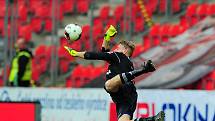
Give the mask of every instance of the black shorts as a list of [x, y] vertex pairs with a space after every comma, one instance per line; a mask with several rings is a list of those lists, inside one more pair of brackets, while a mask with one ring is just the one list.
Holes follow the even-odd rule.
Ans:
[[136, 108], [137, 98], [137, 94], [136, 89], [133, 83], [131, 82], [132, 83], [125, 84], [117, 91], [119, 92], [112, 93], [107, 91], [110, 95], [113, 101], [116, 105], [116, 109], [118, 120], [123, 114], [127, 114], [129, 115], [131, 120], [132, 120], [133, 116], [133, 114]]

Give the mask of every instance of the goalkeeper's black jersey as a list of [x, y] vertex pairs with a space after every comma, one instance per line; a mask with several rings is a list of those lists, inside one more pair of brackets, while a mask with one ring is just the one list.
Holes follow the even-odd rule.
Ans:
[[85, 55], [85, 59], [104, 60], [108, 62], [109, 64], [109, 65], [106, 75], [106, 80], [110, 79], [118, 74], [125, 73], [123, 72], [128, 72], [134, 70], [133, 65], [133, 64], [129, 58], [129, 56], [128, 58], [125, 54], [118, 52], [86, 52]]
[[117, 52], [113, 52], [110, 54], [114, 57], [111, 58], [116, 58], [115, 61], [113, 61], [109, 62], [108, 71], [107, 69], [106, 76], [106, 80], [110, 79], [117, 75], [118, 74], [125, 73], [123, 72], [128, 72], [134, 70], [133, 64], [130, 59], [130, 58], [125, 55], [122, 53]]
[[[134, 70], [133, 65], [133, 64], [129, 58], [125, 54], [117, 52], [86, 52], [84, 56], [85, 59], [100, 60], [104, 60], [108, 62], [109, 64], [109, 66], [106, 75], [106, 80], [108, 80], [112, 78], [118, 74], [125, 73], [123, 72], [128, 72]], [[112, 98], [112, 100], [116, 103], [121, 103], [125, 104], [126, 102], [129, 106], [131, 105], [135, 105], [132, 107], [136, 107], [136, 103], [137, 97], [136, 89], [132, 81], [128, 81], [130, 82], [125, 84], [121, 87], [120, 87], [119, 91], [115, 93], [108, 92]]]

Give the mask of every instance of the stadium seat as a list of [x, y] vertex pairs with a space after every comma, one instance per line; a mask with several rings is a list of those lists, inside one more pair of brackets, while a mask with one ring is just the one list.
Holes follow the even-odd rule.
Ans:
[[106, 6], [102, 6], [99, 12], [99, 17], [104, 21], [106, 21], [108, 19], [110, 10], [110, 6], [108, 5], [104, 5]]
[[32, 34], [31, 25], [23, 25], [25, 26], [21, 26], [17, 29], [20, 29], [18, 30], [19, 32], [18, 36], [21, 37], [25, 38], [26, 41], [30, 41], [31, 39]]
[[69, 59], [65, 58], [59, 58], [59, 62], [58, 60], [59, 64], [58, 62], [59, 68], [59, 70], [61, 74], [68, 72], [69, 68], [69, 65], [71, 61]]
[[185, 14], [187, 18], [188, 17], [195, 16], [196, 14], [197, 9], [199, 5], [198, 3], [193, 3], [188, 6]]
[[35, 59], [34, 57], [35, 61], [35, 64], [39, 66], [40, 66], [40, 70], [41, 72], [45, 72], [47, 68], [49, 61], [48, 63], [48, 59], [51, 59], [46, 55], [48, 51], [46, 50], [48, 50], [46, 46], [44, 45], [40, 45], [36, 47], [35, 52]]
[[[159, 24], [155, 24], [150, 30], [149, 32], [150, 46], [156, 46], [160, 44], [160, 39], [159, 35], [160, 29], [160, 25]], [[147, 36], [146, 39], [147, 41]]]
[[37, 32], [41, 32], [42, 30], [42, 19], [40, 18], [32, 18], [31, 21], [30, 25], [31, 24], [32, 31]]
[[174, 37], [178, 35], [179, 33], [180, 35], [180, 26], [178, 25], [171, 25], [169, 29], [169, 37]]
[[63, 13], [73, 13], [74, 11], [75, 4], [75, 0], [64, 0], [62, 1], [61, 2], [61, 6], [63, 9]]
[[136, 44], [136, 46], [134, 52], [132, 56], [135, 57], [137, 56], [144, 51], [145, 48], [144, 47], [142, 44]]
[[99, 17], [95, 17], [93, 20], [93, 25], [103, 25], [103, 20]]
[[163, 24], [165, 25], [160, 26], [159, 31], [159, 35], [162, 42], [168, 42], [170, 35], [169, 34], [169, 30], [171, 25], [167, 24]]
[[81, 65], [79, 65], [75, 67], [71, 73], [71, 79], [73, 83], [74, 87], [80, 87], [83, 81], [82, 79], [83, 79], [81, 75], [82, 75], [82, 70], [85, 68]]
[[200, 20], [206, 17], [209, 9], [210, 8], [208, 4], [204, 3], [205, 4], [201, 4], [197, 9], [196, 13], [197, 15], [199, 20]]
[[27, 20], [28, 9], [25, 4], [22, 4], [18, 6], [18, 14], [19, 20], [23, 21], [24, 22], [28, 21]]
[[143, 42], [144, 50], [148, 50], [151, 46], [151, 42], [149, 37], [148, 36], [144, 36], [143, 38]]
[[0, 35], [2, 35], [4, 28], [4, 19], [2, 18], [0, 18]]
[[[141, 16], [141, 10], [138, 4], [136, 3], [132, 3], [132, 7], [131, 16], [132, 21], [135, 21], [136, 18]], [[126, 8], [126, 12], [127, 10], [129, 14], [130, 13], [129, 10], [130, 8], [128, 8], [130, 7]]]
[[52, 31], [52, 26], [53, 22], [52, 24], [52, 19], [45, 19], [45, 28], [44, 26], [45, 31], [51, 33]]
[[210, 79], [208, 79], [205, 87], [206, 90], [215, 90], [215, 84], [214, 80]]
[[154, 24], [156, 25], [152, 26], [149, 32], [149, 36], [151, 37], [154, 36], [158, 36], [159, 32], [160, 26], [159, 24]]
[[144, 19], [140, 17], [139, 17], [135, 19], [134, 24], [134, 32], [136, 33], [144, 31]]
[[160, 43], [160, 38], [158, 36], [154, 36], [150, 39], [152, 40], [151, 43], [152, 41], [152, 46], [156, 46], [160, 45], [161, 41]]
[[[9, 36], [10, 38], [11, 33], [10, 35], [11, 31], [11, 25], [9, 24], [6, 29], [7, 29], [8, 38]], [[2, 34], [3, 38], [5, 35], [5, 31], [3, 31]]]
[[68, 79], [67, 77], [65, 86], [68, 88], [69, 88], [73, 87], [73, 83], [71, 79], [69, 77]]
[[79, 40], [82, 44], [85, 49], [85, 50], [89, 50], [90, 48], [90, 25], [86, 24], [88, 25], [83, 25], [82, 28], [82, 34], [80, 40]]
[[172, 0], [172, 8], [171, 8], [173, 13], [179, 12], [181, 8], [181, 0]]
[[33, 59], [32, 62], [32, 78], [34, 81], [38, 81], [41, 74], [41, 70], [39, 65], [37, 64], [35, 59]]
[[89, 8], [90, 2], [87, 0], [81, 0], [77, 1], [77, 3], [76, 8], [78, 13], [83, 14], [87, 14]]
[[82, 28], [82, 33], [81, 37], [84, 37], [89, 38], [90, 34], [90, 25], [88, 23], [87, 25], [83, 25]]
[[118, 4], [114, 10], [114, 16], [117, 22], [120, 22], [123, 17], [124, 13], [124, 5], [120, 4], [119, 6]]
[[128, 21], [124, 20], [121, 20], [120, 23], [120, 31], [123, 32], [125, 31], [123, 30], [128, 31], [129, 27]]
[[6, 12], [6, 8], [5, 3], [3, 0], [0, 2], [1, 5], [0, 10], [0, 18], [4, 18]]
[[[49, 2], [45, 2], [45, 3], [37, 5], [35, 9], [34, 8], [35, 16], [33, 17], [46, 18], [50, 18], [51, 16], [51, 12], [52, 14], [51, 9]], [[38, 7], [39, 6], [41, 7]]]
[[117, 23], [116, 19], [113, 17], [109, 17], [106, 23], [106, 26], [112, 25], [116, 27]]
[[199, 21], [199, 20], [198, 16], [194, 16], [190, 17], [190, 21], [189, 19], [190, 22], [191, 27], [192, 26], [198, 23]]
[[210, 4], [207, 12], [207, 15], [215, 15], [215, 2], [214, 4]]
[[95, 42], [99, 39], [97, 38], [103, 37], [104, 33], [103, 30], [104, 32], [103, 27], [103, 25], [99, 24], [95, 25], [94, 25], [92, 29], [93, 29], [93, 39]]
[[162, 13], [164, 13], [166, 9], [166, 0], [160, 0], [159, 8], [159, 12]]

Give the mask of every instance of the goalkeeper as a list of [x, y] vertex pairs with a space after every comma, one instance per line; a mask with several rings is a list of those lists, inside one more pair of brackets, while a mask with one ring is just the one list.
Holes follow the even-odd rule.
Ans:
[[[133, 64], [130, 59], [135, 48], [135, 45], [130, 41], [122, 41], [120, 42], [115, 50], [111, 52], [110, 51], [109, 43], [112, 36], [113, 37], [117, 33], [116, 29], [111, 25], [108, 29], [105, 34], [104, 39], [102, 46], [102, 52], [79, 52], [70, 48], [66, 46], [63, 47], [68, 51], [71, 56], [78, 57], [89, 60], [103, 60], [108, 62], [109, 66], [106, 75], [106, 80], [107, 80], [104, 87], [105, 89], [110, 95], [113, 101], [116, 105], [116, 109], [118, 120], [119, 121], [132, 121], [133, 115], [134, 112], [136, 108], [137, 98], [137, 94], [136, 89], [132, 80], [136, 77], [145, 73], [151, 72], [155, 71], [155, 68], [151, 60], [149, 60], [143, 65], [141, 69], [135, 70], [134, 69]], [[162, 111], [155, 116], [147, 118], [140, 118], [133, 120], [136, 121], [164, 121], [164, 112]]]

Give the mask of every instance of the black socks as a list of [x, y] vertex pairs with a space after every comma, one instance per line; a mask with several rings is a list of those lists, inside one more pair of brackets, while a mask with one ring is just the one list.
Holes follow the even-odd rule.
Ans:
[[141, 69], [135, 70], [128, 72], [127, 72], [120, 74], [120, 77], [123, 84], [134, 79], [136, 77], [148, 72], [149, 71], [146, 71], [144, 67]]
[[151, 60], [150, 60], [145, 64], [143, 65], [141, 69], [133, 70], [134, 71], [127, 72], [120, 74], [120, 77], [123, 84], [128, 82], [129, 81], [133, 80], [134, 78], [139, 76], [145, 73], [152, 72], [156, 70]]
[[133, 121], [155, 121], [154, 116], [153, 117], [143, 118], [138, 118]]

